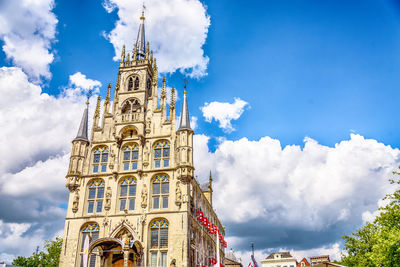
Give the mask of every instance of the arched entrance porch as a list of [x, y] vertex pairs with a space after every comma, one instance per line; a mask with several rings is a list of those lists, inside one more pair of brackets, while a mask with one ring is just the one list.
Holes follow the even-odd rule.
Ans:
[[[98, 239], [92, 242], [89, 247], [89, 254], [95, 254], [100, 261], [100, 267], [133, 267], [142, 265], [143, 251], [142, 247], [139, 241], [130, 241], [129, 238], [125, 238], [124, 241], [117, 238], [107, 237]], [[93, 251], [97, 248], [97, 252]]]

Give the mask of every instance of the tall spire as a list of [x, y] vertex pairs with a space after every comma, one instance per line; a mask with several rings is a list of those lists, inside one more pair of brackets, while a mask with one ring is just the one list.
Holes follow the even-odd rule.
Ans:
[[[144, 10], [142, 11], [142, 15], [140, 18], [141, 22], [139, 28], [136, 44], [137, 50], [137, 59], [144, 59], [146, 55], [146, 51], [145, 34], [144, 22], [145, 20], [144, 14]], [[136, 60], [136, 58], [133, 59]]]
[[182, 109], [180, 119], [180, 124], [178, 130], [192, 130], [190, 126], [189, 113], [187, 101], [187, 96], [186, 85], [187, 81], [185, 80], [184, 92], [184, 96], [182, 105]]
[[80, 140], [89, 142], [88, 137], [88, 108], [89, 102], [86, 102], [86, 107], [83, 113], [83, 114], [79, 128], [77, 135], [73, 141]]

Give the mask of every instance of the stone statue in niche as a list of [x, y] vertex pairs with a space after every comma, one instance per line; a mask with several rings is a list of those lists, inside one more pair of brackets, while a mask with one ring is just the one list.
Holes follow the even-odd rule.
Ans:
[[146, 208], [147, 206], [147, 199], [148, 191], [146, 185], [144, 184], [141, 195], [141, 204], [142, 208]]
[[144, 162], [143, 164], [145, 167], [148, 166], [149, 162], [149, 152], [150, 154], [149, 147], [149, 142], [147, 141], [144, 147]]
[[175, 195], [175, 201], [176, 205], [181, 206], [182, 202], [182, 193], [180, 187], [180, 183], [178, 180], [176, 184]]
[[73, 200], [72, 210], [75, 214], [77, 212], [79, 203], [79, 192], [78, 188], [75, 192]]
[[111, 187], [107, 187], [106, 193], [105, 196], [105, 210], [109, 210], [111, 207], [111, 198], [112, 194]]
[[111, 149], [110, 158], [111, 158], [109, 166], [110, 169], [112, 170], [114, 166], [115, 160], [115, 154], [113, 149]]

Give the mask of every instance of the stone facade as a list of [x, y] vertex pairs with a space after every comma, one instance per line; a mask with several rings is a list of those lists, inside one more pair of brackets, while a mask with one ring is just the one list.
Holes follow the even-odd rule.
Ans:
[[[208, 265], [216, 252], [216, 240], [196, 217], [200, 210], [223, 236], [224, 230], [212, 207], [212, 175], [205, 191], [194, 177], [193, 152], [193, 131], [190, 127], [187, 106], [186, 90], [183, 99], [183, 112], [178, 129], [175, 118], [175, 92], [172, 88], [171, 102], [167, 105], [166, 79], [162, 81], [161, 94], [158, 98], [157, 64], [148, 43], [144, 47], [144, 16], [142, 21], [132, 57], [123, 50], [112, 103], [110, 84], [104, 103], [104, 114], [100, 114], [100, 97], [98, 98], [90, 139], [87, 133], [87, 107], [84, 113], [77, 137], [73, 140], [70, 162], [66, 179], [66, 185], [70, 192], [60, 262], [60, 266], [83, 266], [85, 236], [89, 239], [88, 258], [88, 266], [195, 266]], [[224, 250], [221, 244], [221, 253], [223, 261]]]
[[288, 252], [279, 252], [277, 253], [272, 253], [265, 259], [261, 261], [262, 267], [296, 267], [297, 265], [297, 260]]

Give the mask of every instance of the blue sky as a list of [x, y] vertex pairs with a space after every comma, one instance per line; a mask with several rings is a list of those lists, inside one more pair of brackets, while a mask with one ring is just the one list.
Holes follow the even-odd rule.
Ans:
[[[236, 124], [236, 129], [228, 138], [237, 139], [244, 136], [254, 140], [266, 135], [278, 138], [284, 144], [302, 144], [303, 138], [309, 136], [324, 144], [331, 145], [347, 137], [350, 132], [356, 132], [394, 146], [399, 147], [397, 135], [400, 131], [397, 107], [400, 61], [400, 20], [399, 5], [394, 1], [250, 1], [204, 1], [212, 21], [203, 51], [211, 59], [207, 69], [208, 75], [199, 79], [190, 79], [190, 101], [191, 113], [200, 118], [202, 113], [198, 108], [206, 102], [216, 101], [231, 102], [234, 97], [239, 97], [249, 103], [251, 108], [247, 110]], [[54, 11], [59, 21], [57, 28], [57, 41], [53, 46], [57, 58], [50, 67], [53, 78], [45, 83], [44, 91], [57, 95], [61, 87], [68, 83], [68, 75], [79, 71], [91, 78], [102, 82], [101, 94], [105, 95], [105, 86], [110, 82], [115, 85], [118, 63], [112, 60], [114, 53], [112, 45], [104, 38], [103, 33], [111, 31], [117, 18], [116, 11], [108, 14], [100, 3], [85, 1], [56, 1]], [[200, 120], [198, 132], [216, 136], [225, 135], [219, 129]], [[180, 73], [167, 74], [169, 86], [181, 88], [183, 78]], [[5, 66], [11, 65], [2, 52], [0, 63]]]
[[[379, 185], [381, 189], [369, 199], [351, 199], [351, 207], [336, 207], [344, 217], [324, 229], [321, 225], [333, 219], [321, 211], [317, 218], [331, 218], [307, 225], [291, 223], [278, 229], [266, 214], [281, 206], [290, 206], [290, 201], [260, 208], [260, 215], [238, 214], [236, 218], [231, 218], [222, 211], [231, 241], [240, 254], [246, 257], [250, 240], [258, 238], [260, 258], [272, 249], [294, 249], [304, 254], [325, 251], [337, 253], [336, 245], [341, 246], [340, 236], [351, 232], [364, 223], [369, 214], [374, 214], [379, 205], [378, 201], [389, 189], [385, 183], [391, 171], [399, 162], [400, 111], [398, 107], [400, 78], [400, 2], [392, 0], [378, 1], [367, 0], [327, 1], [312, 0], [238, 1], [172, 1], [167, 15], [152, 10], [153, 0], [146, 0], [147, 14], [155, 19], [146, 19], [146, 38], [160, 50], [171, 47], [172, 55], [177, 60], [175, 68], [164, 67], [168, 86], [177, 88], [181, 98], [184, 77], [189, 80], [188, 93], [190, 114], [198, 119], [195, 131], [199, 136], [199, 162], [198, 175], [205, 178], [210, 168], [216, 173], [216, 187], [222, 191], [228, 189], [223, 186], [225, 167], [241, 157], [241, 153], [224, 153], [224, 149], [256, 144], [264, 148], [264, 152], [250, 151], [248, 161], [255, 155], [263, 159], [259, 165], [266, 165], [266, 177], [275, 170], [269, 166], [274, 156], [263, 156], [265, 151], [278, 151], [280, 156], [273, 162], [282, 169], [288, 168], [287, 164], [303, 168], [302, 163], [285, 158], [285, 147], [295, 150], [289, 158], [316, 158], [323, 154], [319, 160], [326, 163], [333, 157], [358, 160], [360, 177], [354, 179], [353, 192], [363, 189], [366, 194], [372, 189], [361, 185], [370, 179], [373, 185]], [[130, 40], [126, 48], [131, 50], [136, 39], [139, 8], [129, 16], [119, 13], [120, 9], [131, 10], [118, 1], [62, 1], [43, 0], [46, 14], [53, 14], [59, 22], [39, 24], [29, 35], [33, 41], [42, 38], [49, 44], [43, 48], [55, 57], [47, 63], [50, 75], [36, 76], [15, 59], [19, 56], [4, 48], [8, 37], [17, 36], [28, 39], [24, 27], [29, 28], [22, 15], [11, 17], [9, 13], [0, 14], [0, 21], [12, 22], [9, 31], [0, 29], [0, 43], [4, 45], [0, 53], [0, 65], [5, 73], [2, 77], [18, 77], [20, 83], [8, 82], [2, 85], [5, 92], [25, 85], [33, 91], [36, 85], [43, 91], [38, 97], [46, 93], [70, 104], [64, 111], [65, 144], [39, 149], [26, 158], [0, 169], [0, 187], [9, 188], [4, 181], [8, 177], [22, 177], [32, 168], [60, 161], [57, 166], [62, 166], [68, 156], [69, 142], [79, 123], [80, 108], [84, 106], [84, 97], [73, 99], [64, 97], [65, 90], [97, 89], [104, 98], [108, 82], [115, 86], [119, 62], [114, 60], [121, 40]], [[222, 104], [234, 106], [235, 99], [244, 103], [237, 111], [238, 119], [227, 119], [233, 127], [221, 127], [218, 115]], [[207, 74], [189, 77], [200, 58], [188, 67], [181, 57], [193, 55], [200, 51], [210, 61], [201, 70]], [[42, 222], [34, 216], [26, 219], [6, 215], [4, 211], [0, 213], [0, 223], [32, 223], [25, 233], [34, 233]], [[55, 204], [60, 210], [53, 216], [61, 227], [52, 229], [52, 235], [62, 228], [62, 214], [67, 192], [62, 188], [53, 193], [63, 192]], [[275, 177], [286, 181], [281, 194], [297, 195], [296, 190], [289, 192], [291, 179], [297, 176], [288, 170]], [[198, 16], [186, 24], [179, 3], [189, 3]], [[111, 40], [110, 36], [120, 19], [130, 22], [125, 26], [130, 30]], [[249, 216], [247, 223], [260, 224], [261, 237], [244, 230], [246, 221], [241, 216]], [[16, 253], [30, 253], [1, 245], [4, 253], [3, 257], [8, 259]], [[347, 169], [345, 162], [337, 165], [323, 165], [324, 175], [340, 168]], [[207, 153], [222, 163], [208, 166], [200, 162]], [[187, 39], [200, 41], [186, 51], [179, 45]], [[77, 73], [85, 74], [85, 84], [79, 84], [70, 77]], [[6, 7], [12, 10], [15, 6], [8, 1], [0, 2], [0, 9]], [[272, 186], [275, 182], [265, 184], [266, 179], [254, 181], [253, 185]], [[35, 199], [41, 208], [50, 205], [48, 200]], [[343, 183], [344, 173], [339, 173], [331, 179]], [[161, 38], [156, 29], [169, 34], [168, 42]], [[29, 241], [33, 243], [47, 236], [37, 234]], [[271, 233], [284, 233], [290, 238], [271, 237]], [[224, 209], [224, 202], [216, 199], [217, 210]], [[349, 193], [338, 201], [348, 202], [353, 194]], [[159, 26], [165, 15], [168, 29]], [[211, 116], [206, 120], [205, 109], [208, 105]], [[105, 3], [112, 3], [116, 8], [107, 10]], [[249, 170], [248, 179], [260, 172]], [[141, 1], [132, 1], [134, 7], [141, 7]], [[368, 167], [368, 162], [377, 162], [376, 168]], [[308, 180], [307, 173], [295, 179]], [[27, 141], [35, 142], [32, 135], [26, 135]], [[48, 32], [47, 27], [56, 29], [54, 35]], [[348, 211], [355, 216], [351, 219], [344, 215]], [[310, 180], [309, 187], [318, 184], [316, 180]], [[10, 71], [12, 67], [20, 68], [22, 72]], [[10, 97], [11, 101], [18, 103], [18, 97]], [[266, 188], [258, 194], [270, 194]], [[259, 204], [270, 201], [262, 197]], [[251, 196], [243, 193], [244, 197], [238, 203]], [[13, 192], [13, 197], [20, 198], [19, 193]], [[293, 241], [288, 233], [298, 237]], [[346, 156], [339, 151], [350, 151]], [[173, 47], [182, 49], [182, 55]], [[58, 183], [63, 185], [62, 174]], [[4, 134], [3, 140], [12, 136]], [[253, 166], [250, 161], [243, 166]], [[309, 241], [311, 235], [316, 242]], [[330, 203], [337, 200], [332, 196]], [[6, 115], [7, 107], [2, 107]], [[322, 174], [315, 174], [316, 179]], [[325, 233], [324, 238], [317, 238]]]

